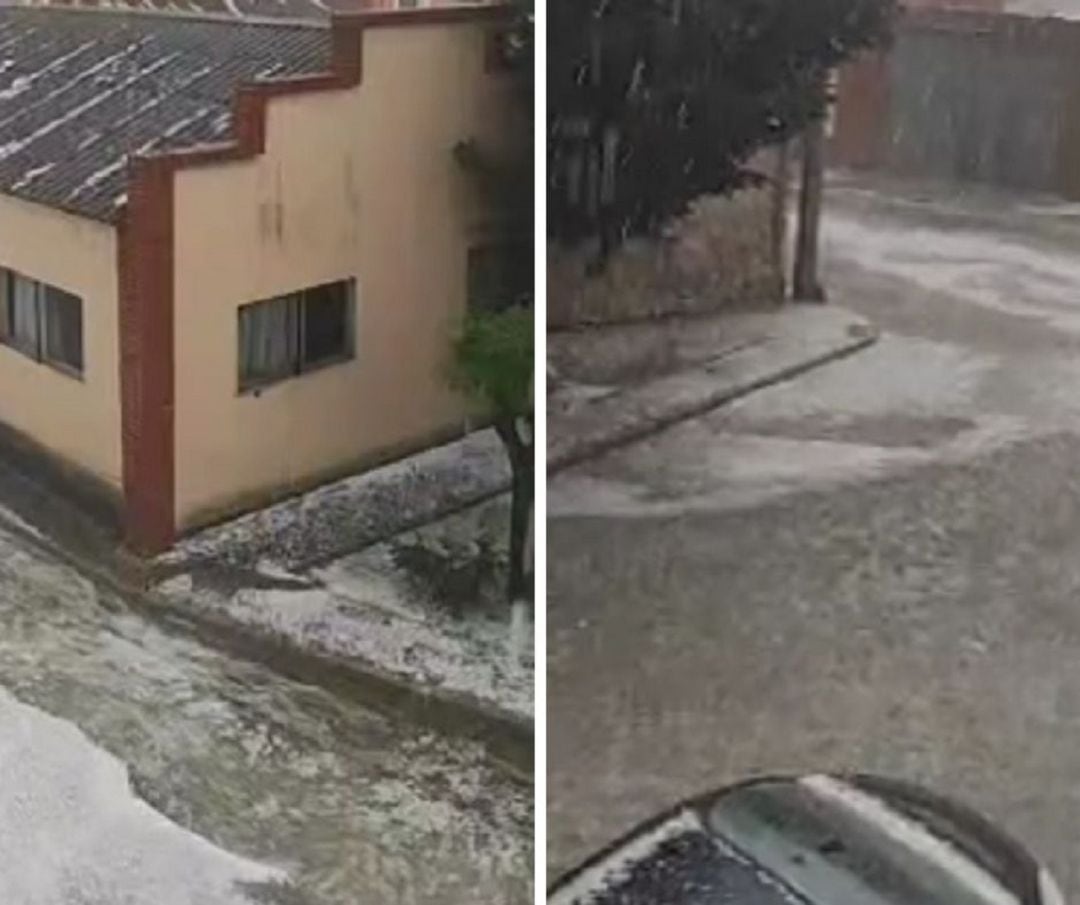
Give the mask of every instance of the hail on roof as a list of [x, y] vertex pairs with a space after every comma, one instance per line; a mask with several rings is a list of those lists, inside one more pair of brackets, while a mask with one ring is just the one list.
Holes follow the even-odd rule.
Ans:
[[7, 89], [0, 91], [0, 100], [11, 100], [28, 90], [37, 79], [47, 75], [54, 70], [59, 69], [97, 44], [96, 39], [82, 43], [72, 51], [62, 56], [57, 58], [41, 69], [34, 73], [18, 76]]
[[28, 136], [0, 145], [0, 161], [5, 160], [24, 149], [31, 144], [81, 116], [85, 112], [99, 105], [114, 94], [131, 86], [144, 77], [162, 68], [179, 55], [174, 53], [166, 56], [142, 68], [123, 82], [76, 107], [37, 129]]

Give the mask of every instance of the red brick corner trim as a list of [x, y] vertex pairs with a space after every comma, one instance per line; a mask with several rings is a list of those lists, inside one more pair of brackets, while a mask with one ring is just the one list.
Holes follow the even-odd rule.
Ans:
[[174, 540], [175, 508], [173, 426], [173, 200], [170, 169], [158, 161], [141, 161], [129, 184], [127, 206], [117, 226], [123, 516], [125, 539], [130, 546], [142, 553], [156, 553], [168, 548]]
[[354, 88], [362, 81], [363, 32], [366, 28], [499, 21], [507, 15], [508, 6], [502, 4], [391, 11], [366, 11], [334, 16], [331, 25], [331, 71], [241, 85], [234, 100], [233, 138], [226, 142], [132, 159], [129, 169], [127, 200], [117, 221], [123, 514], [126, 543], [136, 551], [150, 556], [168, 549], [176, 540], [174, 312], [175, 261], [174, 228], [174, 175], [180, 169], [255, 158], [265, 151], [267, 106], [273, 97]]

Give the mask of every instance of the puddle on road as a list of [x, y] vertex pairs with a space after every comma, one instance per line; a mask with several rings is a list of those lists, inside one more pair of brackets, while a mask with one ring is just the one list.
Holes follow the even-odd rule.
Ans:
[[226, 849], [290, 869], [302, 898], [281, 901], [320, 905], [379, 903], [531, 902], [532, 844], [531, 792], [494, 769], [479, 745], [452, 739], [384, 717], [318, 689], [290, 682], [255, 664], [236, 661], [183, 637], [164, 634], [69, 569], [21, 549], [0, 532], [0, 683], [23, 701], [78, 724], [89, 737], [129, 765], [134, 788], [156, 808]]

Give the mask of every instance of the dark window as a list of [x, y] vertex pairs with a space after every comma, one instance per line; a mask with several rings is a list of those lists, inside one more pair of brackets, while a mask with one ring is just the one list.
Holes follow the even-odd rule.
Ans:
[[469, 307], [473, 310], [499, 311], [517, 304], [527, 303], [531, 297], [533, 282], [533, 259], [531, 246], [521, 243], [500, 243], [469, 248], [467, 268], [467, 290]]
[[344, 357], [349, 353], [348, 333], [350, 325], [349, 308], [350, 295], [348, 283], [333, 283], [311, 289], [303, 292], [302, 345], [302, 364], [309, 366]]
[[287, 295], [242, 306], [239, 311], [239, 383], [241, 391], [297, 375], [320, 366], [352, 357], [353, 294], [353, 281], [340, 281], [311, 288]]
[[11, 271], [2, 271], [3, 316], [0, 320], [0, 340], [35, 360], [51, 364], [67, 372], [81, 375], [84, 367], [82, 311], [82, 300], [77, 296], [53, 286], [33, 280]]
[[82, 308], [81, 301], [78, 297], [51, 286], [44, 286], [43, 299], [45, 318], [45, 360], [69, 368], [81, 374], [83, 370]]

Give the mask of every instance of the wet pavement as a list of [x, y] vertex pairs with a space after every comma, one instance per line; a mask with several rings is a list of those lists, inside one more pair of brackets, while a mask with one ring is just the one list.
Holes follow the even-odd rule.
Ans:
[[288, 870], [296, 888], [279, 901], [297, 905], [350, 905], [375, 902], [418, 903], [531, 902], [532, 850], [532, 792], [491, 764], [480, 745], [439, 735], [283, 678], [264, 667], [234, 659], [151, 624], [115, 597], [19, 536], [0, 529], [0, 684], [23, 702], [77, 724], [91, 740], [127, 764], [135, 791], [167, 816], [227, 850]]
[[549, 492], [549, 712], [549, 865], [560, 871], [662, 807], [694, 793], [762, 771], [865, 770], [908, 778], [960, 797], [1001, 822], [1049, 862], [1071, 900], [1080, 891], [1080, 626], [1080, 253], [1080, 208], [1038, 198], [845, 181], [831, 188], [824, 227], [826, 277], [832, 301], [874, 321], [884, 334], [873, 348], [557, 476]]

